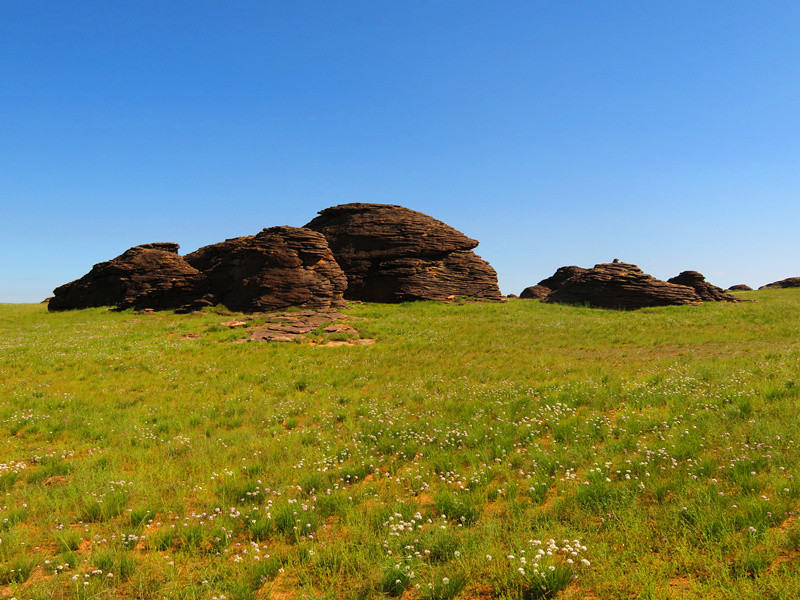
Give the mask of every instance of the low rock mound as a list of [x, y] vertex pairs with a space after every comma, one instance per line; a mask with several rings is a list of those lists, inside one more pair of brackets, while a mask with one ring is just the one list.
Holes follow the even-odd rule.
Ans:
[[114, 259], [97, 264], [85, 275], [79, 279], [56, 288], [53, 297], [48, 304], [48, 309], [54, 311], [106, 306], [148, 308], [160, 309], [177, 307], [195, 299], [197, 287], [202, 277], [201, 273], [178, 255], [178, 243], [153, 243], [133, 247]]
[[444, 300], [454, 295], [496, 300], [501, 298], [495, 270], [472, 251], [479, 243], [451, 227], [427, 215], [396, 205], [354, 203], [327, 208], [305, 226], [325, 235], [336, 260], [347, 276], [348, 284], [344, 297], [355, 300], [381, 302], [399, 302], [413, 300]]
[[722, 288], [715, 286], [705, 280], [705, 277], [700, 273], [696, 271], [683, 271], [677, 276], [667, 280], [668, 283], [687, 286], [693, 288], [704, 303], [705, 302], [721, 301], [728, 302], [741, 302], [741, 299], [725, 292]]
[[552, 293], [552, 289], [540, 284], [538, 285], [530, 286], [524, 289], [521, 293], [519, 298], [524, 299], [535, 299], [544, 300]]
[[787, 288], [800, 287], [800, 277], [793, 277], [774, 282], [760, 287], [759, 289], [774, 289]]
[[693, 288], [662, 281], [642, 272], [637, 265], [620, 262], [596, 264], [592, 269], [583, 269], [579, 267], [561, 267], [554, 276], [539, 283], [549, 288], [546, 282], [554, 286], [551, 294], [547, 297], [546, 302], [574, 304], [586, 304], [594, 307], [629, 310], [652, 306], [679, 305], [692, 305], [701, 303], [700, 297]]
[[737, 284], [732, 286], [725, 291], [753, 291], [753, 288], [745, 284]]

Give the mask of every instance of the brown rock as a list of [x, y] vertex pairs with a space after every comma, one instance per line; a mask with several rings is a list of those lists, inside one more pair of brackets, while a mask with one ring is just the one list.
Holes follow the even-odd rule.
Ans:
[[448, 296], [481, 298], [499, 300], [501, 296], [497, 283], [496, 271], [472, 251], [479, 243], [449, 226], [427, 215], [396, 205], [367, 204], [355, 203], [336, 206], [324, 210], [305, 226], [325, 235], [337, 261], [347, 275], [348, 286], [344, 296], [348, 299], [379, 302], [398, 302], [412, 300], [445, 300]]
[[196, 290], [202, 278], [201, 273], [178, 255], [178, 243], [155, 243], [142, 245], [131, 248], [112, 260], [96, 264], [89, 273], [77, 280], [56, 288], [47, 308], [52, 311], [104, 306], [147, 308], [173, 308], [190, 301], [196, 296]]
[[793, 277], [774, 282], [760, 287], [759, 289], [774, 289], [785, 288], [800, 287], [800, 277]]
[[320, 309], [343, 306], [343, 295], [347, 281], [322, 235], [308, 229], [282, 226], [265, 229], [257, 235], [236, 238], [202, 248], [185, 256], [187, 262], [204, 274], [203, 286], [214, 296], [215, 301], [237, 311], [265, 311], [297, 306]]
[[88, 274], [76, 281], [57, 288], [49, 306], [50, 311], [99, 306], [134, 307], [140, 309], [175, 309], [183, 313], [222, 303], [232, 310], [248, 312], [272, 310], [293, 306], [325, 309], [344, 305], [343, 293], [347, 283], [346, 277], [336, 262], [323, 235], [307, 229], [288, 227], [272, 227], [252, 236], [241, 237], [204, 247], [183, 257], [177, 255], [178, 245], [169, 243], [136, 246], [114, 259], [94, 266]]
[[732, 286], [725, 291], [753, 291], [753, 288], [745, 284], [737, 284]]
[[563, 267], [552, 277], [539, 284], [543, 286], [545, 281], [557, 286], [545, 301], [549, 302], [576, 304], [586, 304], [596, 307], [628, 310], [652, 306], [698, 304], [702, 301], [693, 288], [664, 282], [642, 272], [636, 265], [620, 262], [597, 264], [591, 269], [582, 269], [578, 267]]
[[552, 292], [552, 289], [539, 284], [539, 285], [530, 286], [524, 289], [521, 293], [519, 297], [522, 299], [538, 299], [542, 300], [547, 298]]
[[700, 273], [696, 271], [683, 271], [677, 276], [667, 280], [668, 283], [683, 285], [693, 288], [704, 302], [722, 301], [729, 302], [741, 302], [740, 298], [724, 292], [722, 288], [713, 285], [706, 281], [704, 276]]
[[[545, 287], [551, 290], [555, 290], [560, 288], [563, 282], [573, 277], [587, 272], [589, 269], [582, 268], [577, 266], [565, 266], [557, 269], [554, 275], [539, 282], [537, 285]], [[619, 262], [616, 258], [614, 264], [619, 264]]]

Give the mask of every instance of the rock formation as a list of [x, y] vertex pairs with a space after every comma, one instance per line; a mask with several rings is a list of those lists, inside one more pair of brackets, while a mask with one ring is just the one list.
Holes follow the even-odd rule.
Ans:
[[120, 308], [136, 307], [160, 309], [177, 307], [195, 299], [197, 286], [202, 277], [199, 271], [178, 255], [178, 243], [153, 243], [133, 247], [114, 259], [94, 265], [90, 272], [79, 279], [56, 288], [47, 308], [52, 311], [104, 306], [116, 306]]
[[722, 288], [713, 285], [706, 281], [704, 276], [700, 273], [696, 271], [683, 271], [678, 276], [668, 279], [667, 282], [672, 284], [683, 285], [693, 288], [704, 302], [720, 301], [731, 302], [741, 302], [740, 298], [724, 292]]
[[355, 203], [332, 207], [324, 210], [305, 226], [324, 235], [337, 261], [347, 276], [348, 284], [345, 297], [349, 299], [380, 302], [398, 302], [412, 300], [444, 300], [451, 296], [464, 296], [497, 300], [501, 298], [495, 270], [472, 251], [479, 243], [449, 226], [429, 216], [400, 206]]
[[572, 277], [586, 273], [590, 269], [587, 269], [575, 266], [565, 266], [557, 269], [554, 275], [539, 282], [537, 285], [553, 290], [559, 289], [564, 282]]
[[552, 289], [543, 285], [539, 284], [538, 285], [530, 286], [524, 289], [518, 298], [525, 299], [537, 299], [544, 300], [552, 293]]
[[250, 312], [279, 309], [291, 306], [314, 308], [328, 308], [342, 305], [346, 278], [334, 259], [324, 237], [311, 230], [289, 227], [273, 227], [253, 236], [236, 238], [202, 248], [184, 257], [178, 255], [178, 245], [170, 243], [150, 244], [133, 247], [113, 260], [95, 265], [89, 273], [80, 279], [57, 288], [48, 306], [51, 311], [100, 306], [188, 310], [221, 303], [233, 310]]
[[793, 277], [774, 282], [760, 287], [759, 289], [772, 289], [785, 288], [800, 287], [800, 277]]
[[577, 304], [587, 304], [594, 307], [618, 309], [635, 309], [652, 306], [698, 304], [702, 301], [693, 288], [664, 282], [642, 272], [636, 265], [620, 262], [597, 264], [591, 269], [583, 269], [579, 267], [562, 267], [550, 278], [544, 280], [538, 284], [553, 289], [552, 293], [547, 297], [546, 302]]
[[737, 284], [732, 286], [725, 291], [753, 291], [753, 288], [745, 284]]
[[291, 306], [299, 306], [317, 309], [342, 306], [347, 280], [334, 258], [323, 235], [309, 229], [281, 226], [265, 229], [257, 235], [230, 239], [220, 243], [204, 247], [184, 256], [186, 262], [203, 273], [203, 291], [212, 296], [209, 301], [222, 304], [232, 310], [249, 312], [274, 310]]

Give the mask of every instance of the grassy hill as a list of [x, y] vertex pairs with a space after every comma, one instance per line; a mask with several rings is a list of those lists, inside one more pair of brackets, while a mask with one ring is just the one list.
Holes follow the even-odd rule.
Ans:
[[374, 346], [331, 346], [291, 343], [235, 343], [245, 332], [221, 325], [232, 317], [216, 310], [192, 315], [119, 313], [96, 309], [50, 314], [43, 305], [0, 305], [0, 598], [166, 598], [215, 600], [400, 597], [405, 599], [546, 598], [800, 598], [800, 526], [795, 517], [799, 502], [800, 289], [742, 293], [756, 302], [618, 312], [516, 300], [505, 303], [355, 305], [345, 311], [363, 337], [376, 338]]

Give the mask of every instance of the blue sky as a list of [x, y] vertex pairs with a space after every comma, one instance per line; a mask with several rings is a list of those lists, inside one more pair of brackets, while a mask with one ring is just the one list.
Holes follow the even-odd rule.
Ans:
[[34, 302], [133, 245], [157, 241], [177, 241], [184, 251], [275, 225], [303, 225], [325, 207], [348, 202], [397, 203], [438, 218], [482, 242], [476, 251], [495, 267], [503, 293], [517, 293], [568, 264], [587, 266], [619, 258], [663, 279], [694, 268], [722, 287], [742, 282], [755, 286], [800, 274], [800, 3], [761, 1], [416, 1], [94, 1], [4, 0], [0, 10], [0, 302]]

